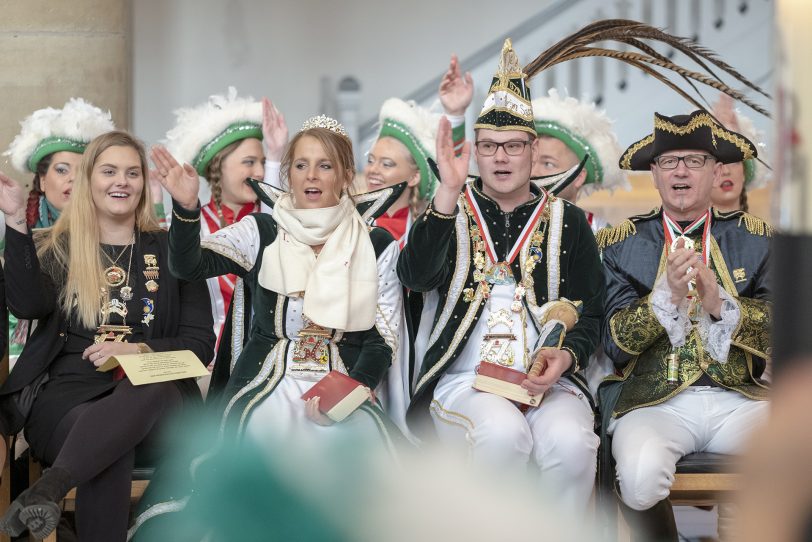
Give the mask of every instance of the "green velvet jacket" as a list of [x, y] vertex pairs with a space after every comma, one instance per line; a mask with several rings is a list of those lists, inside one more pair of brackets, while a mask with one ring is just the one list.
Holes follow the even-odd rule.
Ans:
[[[417, 369], [407, 420], [416, 432], [431, 431], [431, 424], [426, 422], [433, 391], [440, 377], [464, 349], [470, 333], [481, 315], [485, 304], [482, 288], [474, 279], [474, 246], [470, 229], [476, 224], [464, 209], [467, 204], [461, 195], [455, 216], [449, 220], [428, 211], [418, 218], [410, 231], [408, 241], [398, 260], [398, 276], [408, 289], [437, 296], [436, 310], [431, 314], [423, 313], [420, 328], [430, 330], [426, 344], [417, 346]], [[569, 350], [577, 364], [584, 368], [598, 342], [605, 291], [597, 244], [583, 211], [566, 201], [551, 196], [536, 228], [544, 234], [541, 259], [532, 271], [533, 286], [523, 300], [527, 308], [544, 304], [552, 298], [562, 297], [583, 302], [583, 312], [579, 321], [564, 339], [563, 348]], [[532, 184], [534, 198], [510, 212], [503, 212], [495, 201], [482, 193], [480, 179], [473, 181], [473, 194], [487, 222], [498, 258], [502, 260], [517, 240], [543, 194]], [[511, 267], [515, 281], [521, 280], [530, 243], [526, 243]], [[581, 372], [572, 376], [589, 395]], [[553, 287], [559, 291], [550, 293], [549, 276], [557, 277]], [[528, 318], [528, 324], [539, 327], [533, 318]]]
[[709, 378], [712, 384], [737, 391], [752, 399], [767, 399], [767, 384], [759, 378], [764, 370], [770, 344], [770, 285], [767, 271], [771, 230], [763, 221], [739, 211], [723, 214], [714, 211], [711, 224], [712, 241], [709, 264], [716, 274], [718, 282], [737, 302], [741, 316], [733, 334], [727, 363], [716, 362], [705, 349], [696, 326], [691, 330], [683, 347], [676, 350], [679, 360], [679, 382], [676, 386], [667, 382], [667, 356], [672, 349], [667, 333], [652, 311], [649, 297], [656, 279], [664, 270], [664, 230], [661, 210], [657, 209], [648, 214], [634, 217], [613, 228], [607, 228], [598, 233], [598, 239], [602, 248], [607, 287], [606, 317], [603, 328], [603, 343], [605, 351], [614, 362], [620, 374], [607, 380], [622, 382], [622, 389], [612, 411], [612, 416], [620, 416], [636, 408], [662, 403], [703, 378]]

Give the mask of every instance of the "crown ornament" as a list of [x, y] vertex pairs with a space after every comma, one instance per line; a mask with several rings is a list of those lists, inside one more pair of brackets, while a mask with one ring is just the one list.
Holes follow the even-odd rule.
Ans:
[[342, 124], [341, 124], [336, 120], [323, 114], [312, 117], [306, 120], [303, 124], [300, 132], [315, 128], [321, 128], [329, 130], [348, 139], [349, 139], [349, 136]]

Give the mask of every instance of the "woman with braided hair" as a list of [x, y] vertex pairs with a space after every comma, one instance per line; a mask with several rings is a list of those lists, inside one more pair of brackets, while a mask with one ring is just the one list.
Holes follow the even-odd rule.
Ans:
[[[191, 164], [195, 171], [208, 182], [211, 198], [201, 209], [201, 236], [210, 235], [261, 209], [257, 196], [245, 181], [248, 178], [262, 179], [265, 172], [264, 162], [266, 158], [275, 162], [279, 162], [287, 140], [287, 129], [282, 116], [266, 98], [261, 102], [249, 97], [238, 97], [235, 87], [229, 87], [227, 94], [210, 96], [207, 102], [191, 108], [181, 108], [176, 111], [176, 124], [166, 135], [164, 143], [168, 151], [181, 162]], [[238, 276], [230, 273], [209, 278], [208, 282], [218, 346]], [[264, 126], [270, 137], [263, 138]]]

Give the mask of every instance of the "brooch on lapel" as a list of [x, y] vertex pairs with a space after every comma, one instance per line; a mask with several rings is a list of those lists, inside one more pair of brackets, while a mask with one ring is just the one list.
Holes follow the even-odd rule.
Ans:
[[733, 270], [733, 274], [734, 282], [737, 283], [745, 282], [746, 280], [746, 276], [744, 268], [738, 268]]

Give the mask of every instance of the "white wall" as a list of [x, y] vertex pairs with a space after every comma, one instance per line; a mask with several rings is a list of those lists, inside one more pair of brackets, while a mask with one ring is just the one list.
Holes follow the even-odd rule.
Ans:
[[231, 84], [242, 94], [271, 97], [285, 114], [293, 131], [308, 117], [320, 112], [322, 76], [331, 78], [334, 87], [343, 76], [354, 75], [362, 85], [361, 121], [373, 117], [386, 97], [406, 95], [445, 70], [451, 52], [465, 57], [549, 4], [551, 0], [517, 0], [509, 3], [510, 10], [491, 0], [468, 0], [464, 2], [446, 2], [435, 0], [411, 0], [404, 2], [361, 0], [322, 1], [316, 0], [265, 1], [253, 0], [133, 0], [133, 130], [149, 144], [159, 139], [173, 124], [172, 109], [202, 103], [210, 94], [223, 92]]

